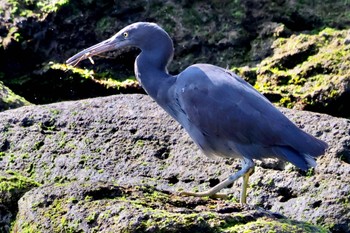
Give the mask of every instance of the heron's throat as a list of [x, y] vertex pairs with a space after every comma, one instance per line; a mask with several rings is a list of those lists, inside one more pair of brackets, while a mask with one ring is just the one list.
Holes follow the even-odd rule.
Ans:
[[157, 96], [159, 96], [159, 93], [170, 88], [172, 84], [173, 76], [169, 75], [167, 69], [168, 59], [170, 62], [171, 58], [169, 57], [163, 57], [162, 60], [159, 60], [159, 57], [150, 56], [146, 53], [143, 50], [140, 55], [136, 58], [135, 63], [135, 73], [136, 77], [145, 91], [153, 98], [156, 99]]
[[156, 31], [151, 35], [149, 35], [149, 40], [144, 43], [140, 45], [141, 52], [136, 59], [135, 64], [135, 74], [138, 80], [142, 86], [145, 90], [150, 96], [155, 98], [159, 93], [159, 89], [164, 89], [168, 88], [168, 78], [173, 76], [168, 75], [167, 65], [171, 62], [173, 55], [174, 50], [172, 41], [169, 36], [164, 32], [160, 31]]

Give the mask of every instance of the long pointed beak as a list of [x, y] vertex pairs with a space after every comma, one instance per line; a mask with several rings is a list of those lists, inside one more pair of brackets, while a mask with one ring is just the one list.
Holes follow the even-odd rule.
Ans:
[[92, 61], [91, 57], [102, 53], [105, 52], [117, 49], [119, 47], [115, 37], [112, 37], [108, 39], [90, 47], [80, 52], [69, 58], [66, 62], [67, 64], [75, 66], [76, 65], [81, 61], [85, 59], [90, 59], [90, 61]]

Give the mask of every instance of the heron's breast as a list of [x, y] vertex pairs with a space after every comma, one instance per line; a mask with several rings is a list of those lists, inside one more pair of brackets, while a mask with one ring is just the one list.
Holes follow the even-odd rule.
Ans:
[[227, 158], [242, 158], [243, 156], [238, 149], [237, 145], [232, 141], [221, 137], [217, 135], [209, 135], [204, 132], [203, 132], [195, 127], [192, 127], [188, 130], [186, 129], [190, 136], [193, 140], [203, 152], [206, 156], [211, 157], [217, 156]]

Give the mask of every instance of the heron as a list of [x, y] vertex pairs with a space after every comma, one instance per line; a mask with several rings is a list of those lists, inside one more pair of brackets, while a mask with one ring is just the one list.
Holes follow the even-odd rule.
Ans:
[[134, 69], [135, 75], [140, 84], [147, 94], [185, 129], [191, 138], [204, 154], [210, 157], [236, 158], [241, 160], [242, 165], [240, 170], [230, 175], [223, 181], [206, 191], [200, 192], [182, 191], [182, 195], [202, 197], [207, 196], [214, 196], [223, 197], [220, 191], [239, 179], [243, 178], [240, 203], [246, 204], [249, 177], [253, 171], [255, 164], [254, 160], [261, 160], [267, 158], [276, 158], [291, 163], [301, 170], [307, 170], [316, 166], [315, 158], [325, 153], [328, 146], [325, 142], [301, 130], [271, 103], [268, 99], [242, 78], [227, 69], [209, 64], [195, 64], [188, 67], [180, 73], [176, 75], [169, 74], [167, 67], [172, 60], [174, 52], [173, 42], [167, 32], [155, 23], [145, 22], [136, 22], [125, 27], [108, 39], [81, 51], [67, 60], [66, 64], [76, 66], [81, 60], [88, 59], [93, 63], [92, 57], [102, 53], [127, 47], [136, 47], [141, 50], [135, 60]]

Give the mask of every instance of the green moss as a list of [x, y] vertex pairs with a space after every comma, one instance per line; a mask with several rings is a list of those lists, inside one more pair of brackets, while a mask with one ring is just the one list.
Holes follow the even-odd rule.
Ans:
[[[37, 224], [34, 224], [26, 222], [21, 225], [21, 231], [19, 232], [24, 233], [42, 233], [42, 231], [35, 225]], [[16, 233], [18, 232], [16, 228], [12, 228], [11, 231], [11, 233]]]
[[68, 222], [66, 214], [68, 210], [68, 207], [65, 202], [65, 199], [55, 199], [52, 204], [48, 207], [43, 216], [49, 219], [50, 219], [52, 224], [52, 228], [54, 232], [63, 232], [61, 231], [68, 232], [75, 232], [75, 231], [78, 226], [78, 224], [73, 222]]
[[61, 70], [65, 72], [70, 71], [74, 74], [78, 74], [80, 77], [88, 79], [93, 78], [94, 72], [93, 70], [92, 70], [77, 68], [73, 66], [57, 63], [50, 62], [46, 65], [46, 69]]
[[39, 150], [44, 144], [44, 142], [42, 141], [38, 141], [37, 143], [36, 141], [33, 147], [34, 150]]
[[281, 98], [279, 102], [281, 106], [283, 106], [289, 108], [293, 108], [294, 105], [290, 97], [288, 96], [284, 96], [286, 97]]
[[96, 219], [98, 215], [96, 212], [93, 212], [89, 214], [86, 218], [87, 223], [89, 224], [93, 223]]
[[18, 0], [10, 0], [8, 1], [10, 9], [10, 10], [12, 17], [16, 16], [29, 17], [37, 17], [39, 18], [48, 13], [57, 11], [59, 8], [69, 3], [69, 0], [41, 0], [37, 1], [33, 0], [26, 0], [22, 1]]
[[[12, 171], [6, 171], [6, 175], [0, 176], [0, 204], [7, 207], [5, 209], [13, 211], [13, 217], [15, 217], [17, 209], [17, 203], [24, 193], [33, 188], [41, 185], [32, 179], [22, 175], [20, 173]], [[26, 228], [27, 230], [21, 232], [39, 232], [34, 230], [36, 229], [28, 225]], [[4, 222], [9, 221], [9, 218]], [[11, 219], [12, 222], [15, 219]]]
[[50, 109], [50, 113], [51, 113], [55, 116], [59, 115], [60, 114], [60, 110], [56, 109]]
[[83, 79], [88, 79], [93, 81], [104, 86], [108, 89], [110, 89], [108, 88], [120, 90], [121, 89], [125, 89], [129, 87], [138, 87], [139, 85], [135, 77], [131, 77], [125, 78], [121, 80], [117, 80], [110, 72], [106, 71], [107, 72], [96, 73], [92, 70], [87, 69], [83, 69], [68, 65], [57, 63], [56, 63], [51, 62], [46, 65], [46, 69], [50, 69], [63, 71], [66, 72], [68, 71], [72, 73], [74, 77], [71, 76], [71, 78], [77, 78], [79, 77]]
[[[218, 203], [210, 199], [185, 199], [182, 197], [166, 194], [148, 186], [138, 186], [131, 188], [124, 188], [116, 186], [86, 183], [81, 185], [89, 192], [70, 192], [71, 187], [66, 184], [59, 184], [64, 194], [51, 199], [44, 198], [38, 203], [33, 203], [32, 207], [36, 212], [37, 215], [46, 218], [44, 222], [50, 222], [50, 229], [54, 232], [75, 232], [79, 231], [81, 225], [88, 225], [91, 232], [98, 232], [102, 230], [101, 226], [106, 227], [103, 223], [108, 219], [110, 230], [120, 229], [120, 224], [128, 218], [129, 224], [126, 226], [122, 223], [123, 232], [219, 232], [247, 232], [257, 230], [267, 230], [273, 232], [323, 232], [321, 228], [316, 227], [309, 224], [295, 221], [280, 220], [266, 216], [255, 218], [250, 211], [235, 212], [228, 214], [222, 214], [215, 212], [218, 208]], [[32, 220], [31, 224], [24, 224], [25, 228], [31, 225], [32, 229], [40, 229], [42, 220]], [[82, 216], [78, 219], [73, 216], [72, 213], [78, 213]], [[19, 230], [24, 229], [23, 225], [17, 226]], [[230, 205], [228, 202], [220, 204], [225, 206]]]
[[308, 177], [312, 177], [315, 173], [315, 169], [313, 168], [309, 168], [306, 173], [307, 178]]
[[138, 86], [139, 85], [135, 77], [131, 77], [121, 81], [110, 78], [104, 79], [97, 81], [98, 83], [102, 84], [108, 88], [113, 88], [118, 90], [121, 89], [125, 89], [128, 87], [134, 86]]
[[318, 105], [326, 105], [340, 96], [341, 85], [350, 77], [350, 46], [344, 43], [350, 30], [338, 30], [326, 28], [315, 35], [306, 34], [294, 35], [289, 38], [280, 38], [275, 40], [272, 46], [274, 51], [272, 56], [265, 59], [253, 70], [253, 68], [235, 68], [234, 70], [239, 72], [239, 74], [250, 80], [255, 80], [248, 76], [254, 72], [256, 75], [255, 83], [252, 83], [257, 90], [269, 96], [274, 96], [270, 99], [278, 105], [290, 108], [296, 107], [301, 108]]
[[26, 190], [32, 187], [36, 187], [41, 185], [32, 179], [22, 175], [20, 173], [12, 171], [7, 171], [5, 172], [9, 175], [7, 176], [0, 176], [0, 192], [17, 192], [22, 190]]
[[11, 90], [8, 87], [4, 86], [2, 82], [0, 80], [0, 89], [1, 93], [0, 98], [1, 98], [0, 103], [2, 103], [3, 106], [1, 110], [5, 110], [22, 106], [30, 105], [31, 103], [26, 100], [22, 97], [17, 95]]
[[145, 141], [140, 139], [138, 140], [137, 140], [135, 144], [137, 145], [135, 146], [143, 147], [145, 142], [143, 142]]
[[260, 218], [256, 221], [249, 222], [245, 224], [237, 224], [231, 227], [225, 228], [226, 232], [255, 232], [288, 233], [308, 233], [306, 232], [315, 233], [324, 233], [328, 232], [327, 230], [319, 227], [316, 227], [312, 225], [307, 223], [289, 220], [283, 219], [278, 219], [274, 220], [268, 219]]

